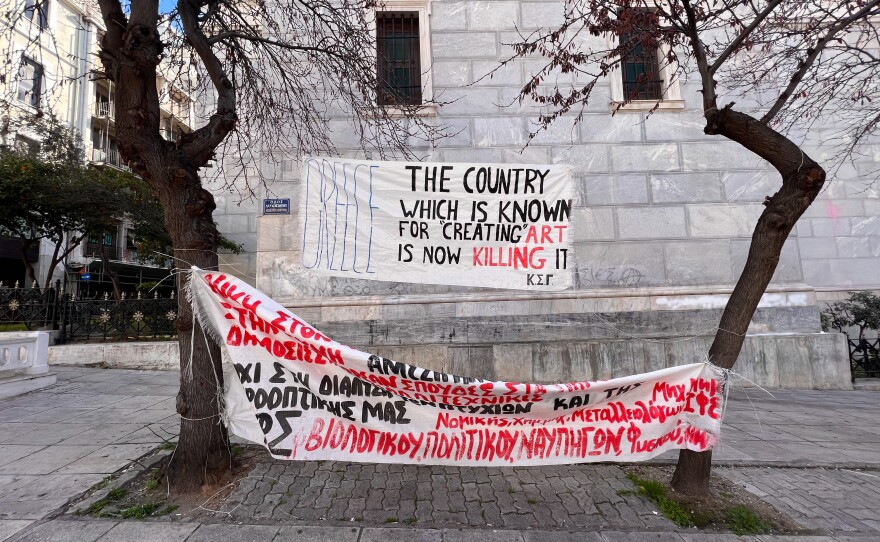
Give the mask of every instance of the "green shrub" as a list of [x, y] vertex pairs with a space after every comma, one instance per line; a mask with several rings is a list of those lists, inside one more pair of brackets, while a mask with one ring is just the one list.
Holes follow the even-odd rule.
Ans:
[[766, 534], [772, 532], [772, 525], [768, 522], [759, 517], [750, 508], [740, 505], [731, 508], [726, 511], [726, 527], [737, 535], [743, 535]]
[[688, 512], [682, 505], [666, 496], [666, 488], [659, 482], [652, 480], [643, 479], [631, 474], [627, 476], [636, 486], [639, 493], [644, 495], [655, 504], [663, 515], [668, 519], [680, 527], [689, 527], [694, 526], [694, 522]]

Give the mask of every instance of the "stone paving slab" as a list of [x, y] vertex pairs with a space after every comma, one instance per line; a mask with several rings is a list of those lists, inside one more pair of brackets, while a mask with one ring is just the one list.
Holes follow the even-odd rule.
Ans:
[[0, 522], [0, 542], [204, 542], [209, 541], [238, 542], [507, 542], [779, 542], [867, 542], [873, 538], [853, 536], [741, 536], [718, 534], [698, 534], [682, 532], [650, 532], [586, 530], [576, 531], [540, 531], [481, 529], [430, 529], [397, 527], [377, 528], [369, 527], [293, 526], [285, 527], [235, 524], [209, 525], [195, 523], [94, 520], [57, 519], [26, 527], [6, 539], [2, 537], [4, 522]]
[[49, 499], [65, 499], [73, 492], [84, 486], [89, 487], [101, 481], [103, 474], [53, 474], [45, 476], [33, 476], [29, 478], [29, 482], [7, 492], [0, 493], [0, 511], [4, 507], [4, 503], [20, 501], [33, 501]]
[[620, 467], [611, 465], [579, 465], [519, 468], [484, 468], [375, 464], [349, 464], [338, 462], [263, 462], [258, 464], [223, 503], [232, 521], [245, 522], [254, 520], [282, 524], [319, 521], [331, 525], [358, 523], [373, 525], [388, 523], [414, 524], [422, 528], [481, 527], [524, 529], [540, 526], [558, 530], [588, 528], [594, 530], [610, 528], [656, 530], [672, 530], [674, 525], [658, 514], [655, 508], [640, 497], [630, 494], [634, 488]]
[[[12, 429], [1, 437], [3, 444], [22, 445], [40, 445], [45, 446], [57, 444], [96, 427], [96, 424], [78, 423], [47, 423], [19, 424], [10, 423], [5, 425], [21, 427]], [[30, 428], [24, 432], [19, 432], [26, 427]], [[76, 444], [72, 441], [67, 444]]]
[[176, 436], [178, 426], [173, 404], [178, 375], [170, 372], [140, 371], [124, 371], [83, 368], [71, 369], [59, 368], [56, 386], [0, 401], [0, 517], [9, 520], [41, 519], [91, 487], [107, 475], [125, 467], [163, 442]]
[[10, 538], [15, 534], [21, 531], [32, 523], [32, 521], [24, 520], [0, 520], [0, 541], [4, 541]]
[[102, 542], [184, 542], [200, 525], [192, 523], [142, 522], [132, 521], [118, 523], [105, 534], [96, 540]]
[[11, 539], [17, 542], [93, 542], [106, 533], [115, 526], [117, 522], [107, 521], [71, 521], [67, 522], [51, 521], [32, 526]]
[[202, 525], [187, 538], [187, 542], [263, 542], [272, 541], [280, 528], [279, 526], [259, 525], [246, 525], [225, 524], [221, 525]]
[[880, 540], [880, 471], [859, 471], [844, 469], [810, 469], [726, 468], [715, 468], [714, 473], [735, 482], [775, 507], [806, 528], [836, 533], [868, 533]]
[[62, 498], [21, 501], [13, 501], [0, 503], [0, 519], [23, 519], [36, 520], [44, 518], [48, 516], [63, 506], [69, 501], [69, 497]]

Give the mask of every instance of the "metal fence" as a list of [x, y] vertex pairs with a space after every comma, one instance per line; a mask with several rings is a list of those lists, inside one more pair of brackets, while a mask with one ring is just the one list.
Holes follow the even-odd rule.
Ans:
[[0, 326], [13, 329], [23, 327], [27, 330], [35, 330], [43, 328], [54, 328], [58, 315], [58, 299], [56, 287], [43, 290], [36, 288], [20, 288], [17, 283], [12, 287], [4, 287], [0, 282]]
[[880, 377], [880, 337], [872, 341], [867, 339], [860, 339], [854, 340], [848, 338], [848, 343], [852, 376], [853, 380], [860, 377]]
[[55, 287], [42, 290], [38, 288], [0, 287], [0, 329], [50, 329], [60, 331], [59, 338], [62, 343], [84, 341], [166, 340], [175, 338], [177, 334], [177, 322], [178, 302], [173, 292], [169, 297], [129, 295], [117, 300], [105, 294], [103, 298], [78, 297], [61, 292], [58, 283]]
[[126, 299], [118, 300], [106, 296], [102, 299], [78, 299], [62, 296], [60, 325], [62, 342], [97, 340], [135, 340], [150, 339], [154, 340], [171, 339], [177, 335], [176, 323], [178, 310], [177, 301], [173, 296], [169, 298], [143, 298], [140, 295]]

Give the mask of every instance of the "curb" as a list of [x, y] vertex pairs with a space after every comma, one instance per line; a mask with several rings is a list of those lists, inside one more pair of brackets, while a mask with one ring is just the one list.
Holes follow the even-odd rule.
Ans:
[[173, 452], [171, 451], [159, 450], [159, 446], [134, 460], [126, 466], [105, 478], [107, 485], [95, 491], [94, 486], [71, 498], [61, 507], [48, 515], [43, 519], [54, 519], [60, 516], [77, 516], [77, 510], [88, 509], [91, 505], [104, 498], [113, 490], [123, 487], [142, 473], [149, 470]]

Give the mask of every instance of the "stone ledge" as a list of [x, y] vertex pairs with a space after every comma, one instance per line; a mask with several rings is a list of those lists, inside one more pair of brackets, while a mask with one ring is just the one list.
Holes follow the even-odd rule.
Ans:
[[[439, 371], [491, 380], [510, 380], [547, 383], [615, 378], [704, 360], [713, 337], [673, 337], [666, 340], [609, 339], [555, 341], [482, 345], [416, 345], [354, 346], [359, 349], [386, 357]], [[739, 385], [767, 388], [853, 390], [845, 341], [842, 334], [809, 333], [805, 334], [760, 334], [747, 336], [734, 369]]]
[[[527, 292], [495, 291], [461, 293], [345, 296], [299, 298], [279, 296], [273, 298], [282, 306], [293, 308], [352, 307], [362, 306], [375, 307], [389, 305], [469, 303], [517, 302], [591, 299], [615, 301], [645, 298], [661, 300], [657, 307], [692, 307], [695, 303], [703, 305], [710, 296], [712, 306], [722, 305], [733, 291], [733, 286], [708, 285], [703, 286], [635, 288], [567, 291], [555, 292]], [[758, 307], [779, 306], [802, 306], [815, 304], [815, 290], [806, 284], [767, 288]]]
[[[548, 314], [515, 314], [498, 307], [483, 314], [458, 315], [437, 306], [398, 306], [378, 313], [371, 308], [315, 314], [313, 310], [297, 311], [299, 316], [329, 336], [341, 342], [379, 346], [447, 344], [452, 345], [490, 345], [502, 343], [517, 343], [636, 338], [650, 340], [714, 335], [722, 309], [611, 312], [574, 310]], [[817, 333], [821, 330], [818, 310], [814, 307], [758, 308], [749, 327], [749, 333]]]
[[[604, 379], [645, 372], [704, 360], [713, 337], [670, 336], [663, 339], [641, 338], [584, 338], [534, 340], [527, 342], [497, 341], [477, 344], [438, 342], [427, 344], [366, 344], [347, 340], [343, 329], [334, 338], [360, 350], [439, 371], [492, 380], [534, 381], [543, 383]], [[847, 348], [843, 334], [815, 333], [777, 333], [748, 335], [734, 370], [741, 378], [741, 385], [769, 388], [853, 390]], [[50, 346], [50, 365], [102, 365], [113, 368], [177, 370], [179, 366], [177, 341], [162, 343], [135, 343]], [[145, 358], [142, 352], [165, 352], [161, 357]], [[106, 345], [115, 347], [105, 351]]]
[[11, 377], [0, 378], [0, 399], [12, 397], [54, 385], [56, 384], [56, 373], [43, 373], [45, 374], [32, 375], [26, 374], [10, 376]]
[[78, 366], [101, 365], [112, 368], [129, 369], [168, 370], [175, 370], [179, 368], [179, 357], [177, 340], [169, 341], [114, 343], [88, 343], [59, 345], [49, 347], [48, 361], [50, 365], [71, 365]]

